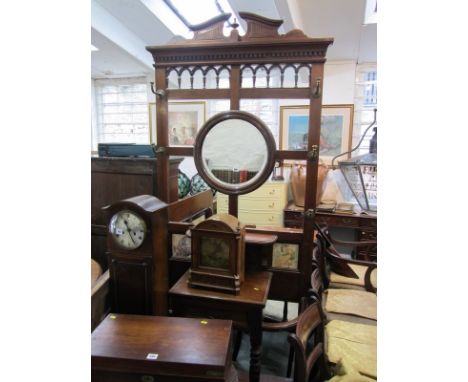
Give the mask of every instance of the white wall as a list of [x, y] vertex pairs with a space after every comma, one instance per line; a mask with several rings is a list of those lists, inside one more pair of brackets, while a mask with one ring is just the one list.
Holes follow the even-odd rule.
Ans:
[[336, 61], [334, 62], [326, 62], [324, 69], [324, 82], [322, 103], [326, 105], [335, 104], [354, 104], [354, 93], [355, 79], [356, 63], [352, 61]]

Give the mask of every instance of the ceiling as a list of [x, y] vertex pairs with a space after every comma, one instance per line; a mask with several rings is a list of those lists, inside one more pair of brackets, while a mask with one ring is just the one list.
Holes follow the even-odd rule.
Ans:
[[[358, 63], [377, 62], [377, 24], [364, 25], [365, 0], [240, 0], [228, 0], [235, 13], [242, 11], [255, 13], [268, 18], [285, 20], [279, 33], [285, 33], [294, 28], [301, 29], [310, 37], [332, 37], [336, 40], [327, 53], [327, 61], [352, 61]], [[145, 5], [154, 0], [91, 0], [91, 43], [99, 50], [91, 52], [92, 78], [146, 75], [153, 71], [151, 54], [145, 50], [146, 45], [162, 45], [176, 37]]]

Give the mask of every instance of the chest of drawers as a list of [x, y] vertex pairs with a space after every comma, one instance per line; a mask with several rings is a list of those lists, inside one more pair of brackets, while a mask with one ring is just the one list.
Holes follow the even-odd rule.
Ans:
[[[238, 218], [244, 224], [253, 224], [258, 227], [267, 226], [284, 226], [283, 209], [287, 206], [288, 198], [288, 182], [267, 182], [258, 189], [250, 193], [239, 196], [238, 207]], [[217, 193], [217, 213], [228, 213], [228, 195]]]

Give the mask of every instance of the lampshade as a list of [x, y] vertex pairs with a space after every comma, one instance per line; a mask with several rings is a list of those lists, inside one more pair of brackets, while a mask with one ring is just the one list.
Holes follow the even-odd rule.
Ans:
[[377, 211], [377, 153], [369, 153], [338, 162], [339, 167], [347, 183], [351, 189], [361, 208], [366, 211]]

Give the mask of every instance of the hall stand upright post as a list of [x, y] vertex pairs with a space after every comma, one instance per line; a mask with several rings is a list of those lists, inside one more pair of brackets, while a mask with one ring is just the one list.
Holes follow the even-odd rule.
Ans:
[[157, 171], [159, 178], [157, 185], [157, 194], [158, 198], [168, 203], [169, 189], [169, 156], [166, 149], [169, 145], [168, 124], [168, 108], [167, 85], [166, 71], [164, 67], [156, 67], [155, 74], [155, 78], [156, 88], [159, 95], [156, 95], [156, 113], [157, 135], [157, 150], [156, 154], [158, 167]]

